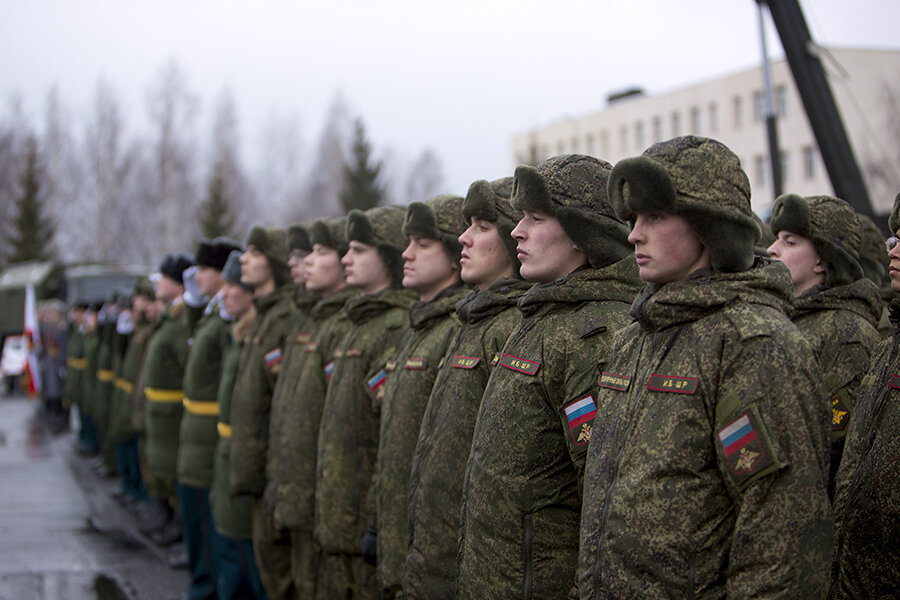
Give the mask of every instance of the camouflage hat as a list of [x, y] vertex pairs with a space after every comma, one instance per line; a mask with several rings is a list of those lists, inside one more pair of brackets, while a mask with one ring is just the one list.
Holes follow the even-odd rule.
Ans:
[[513, 264], [516, 275], [518, 276], [520, 265], [516, 252], [517, 242], [510, 234], [522, 217], [522, 212], [512, 207], [511, 199], [514, 177], [505, 177], [491, 182], [480, 180], [473, 182], [470, 186], [462, 206], [462, 214], [465, 224], [470, 223], [472, 218], [478, 218], [495, 224], [499, 235]]
[[825, 285], [829, 287], [850, 283], [864, 277], [857, 259], [860, 241], [859, 224], [855, 213], [848, 203], [843, 200], [828, 196], [814, 196], [805, 198], [795, 194], [784, 194], [776, 199], [770, 224], [775, 235], [784, 230], [810, 239], [826, 270]]
[[223, 279], [227, 282], [234, 285], [238, 285], [248, 291], [253, 292], [253, 286], [248, 285], [243, 283], [241, 277], [241, 267], [240, 260], [242, 252], [238, 250], [230, 252], [222, 271]]
[[333, 249], [337, 252], [339, 256], [343, 256], [347, 251], [346, 228], [347, 217], [336, 217], [325, 219], [317, 219], [308, 227], [310, 246], [317, 244]]
[[287, 238], [285, 230], [277, 228], [265, 228], [258, 226], [252, 228], [247, 237], [246, 246], [253, 246], [267, 257], [277, 288], [291, 282], [290, 270], [287, 264], [289, 254], [287, 244]]
[[183, 272], [195, 263], [193, 257], [186, 253], [181, 252], [167, 255], [160, 264], [159, 269], [160, 273], [172, 279], [183, 286]]
[[891, 234], [894, 236], [900, 227], [900, 193], [898, 193], [895, 198], [893, 206], [889, 216], [888, 223]]
[[312, 243], [310, 239], [309, 231], [306, 224], [295, 223], [290, 225], [287, 230], [287, 241], [289, 250], [298, 249], [306, 253], [312, 252]]
[[201, 266], [210, 267], [221, 271], [230, 253], [235, 250], [240, 250], [241, 247], [239, 243], [226, 237], [218, 237], [213, 240], [205, 239], [201, 239], [198, 245], [195, 255], [195, 265]]
[[720, 141], [698, 136], [682, 136], [652, 145], [638, 157], [627, 158], [617, 163], [610, 176], [609, 193], [617, 214], [623, 219], [632, 220], [636, 212], [663, 212], [676, 214], [684, 218], [709, 252], [713, 270], [725, 272], [737, 272], [749, 269], [754, 261], [754, 247], [761, 234], [750, 208], [750, 184], [737, 156]]
[[408, 205], [403, 226], [404, 235], [417, 235], [441, 241], [448, 255], [458, 266], [460, 258], [461, 245], [457, 238], [465, 229], [461, 213], [461, 209], [464, 199], [460, 196], [449, 194], [435, 196], [424, 202], [413, 202]]
[[515, 169], [511, 205], [517, 209], [556, 216], [565, 232], [586, 256], [592, 267], [599, 268], [613, 263], [631, 254], [634, 249], [627, 240], [628, 228], [624, 222], [617, 217], [609, 200], [607, 185], [611, 167], [610, 163], [585, 155], [572, 154], [553, 157], [536, 166], [520, 166]]
[[865, 215], [857, 214], [860, 230], [860, 241], [858, 261], [866, 277], [876, 283], [879, 287], [883, 286], [888, 276], [888, 269], [890, 261], [885, 246], [885, 238], [872, 219]]
[[134, 295], [139, 296], [151, 301], [155, 301], [155, 291], [152, 283], [148, 277], [141, 277], [136, 280], [134, 288]]
[[402, 279], [402, 262], [401, 255], [407, 244], [407, 239], [402, 230], [406, 210], [402, 207], [396, 206], [379, 206], [363, 211], [355, 209], [348, 212], [346, 226], [346, 237], [348, 242], [355, 241], [376, 247], [382, 260], [390, 272], [394, 286], [399, 286]]

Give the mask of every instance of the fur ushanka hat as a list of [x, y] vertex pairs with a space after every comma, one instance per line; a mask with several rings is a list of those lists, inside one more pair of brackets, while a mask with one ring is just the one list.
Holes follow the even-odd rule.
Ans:
[[407, 239], [402, 230], [406, 211], [403, 207], [395, 206], [379, 206], [363, 211], [356, 209], [351, 210], [347, 215], [346, 230], [347, 242], [355, 241], [376, 247], [379, 255], [391, 274], [393, 285], [399, 287], [402, 280], [402, 262], [401, 255], [407, 244]]
[[514, 177], [505, 177], [491, 182], [480, 180], [473, 182], [470, 186], [462, 206], [462, 214], [465, 224], [469, 224], [474, 217], [494, 224], [513, 266], [516, 276], [518, 277], [520, 265], [516, 252], [517, 242], [510, 234], [522, 217], [522, 212], [512, 207], [511, 199]]
[[447, 254], [458, 266], [460, 258], [461, 245], [457, 238], [465, 229], [461, 214], [461, 207], [464, 199], [459, 196], [450, 194], [436, 195], [423, 202], [413, 202], [408, 205], [403, 226], [404, 236], [417, 235], [441, 241]]
[[291, 282], [290, 270], [287, 264], [289, 253], [285, 229], [257, 227], [252, 228], [246, 239], [246, 246], [253, 246], [266, 256], [277, 287], [284, 285]]

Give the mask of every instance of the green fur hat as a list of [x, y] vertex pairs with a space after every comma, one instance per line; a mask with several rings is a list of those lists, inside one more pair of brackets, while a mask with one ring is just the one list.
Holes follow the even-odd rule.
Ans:
[[337, 252], [339, 256], [343, 256], [347, 251], [346, 228], [347, 217], [336, 217], [325, 219], [317, 219], [308, 227], [309, 235], [310, 247], [317, 244], [333, 249]]
[[843, 200], [828, 196], [814, 196], [805, 198], [795, 194], [784, 194], [776, 199], [770, 224], [776, 236], [780, 231], [787, 231], [810, 239], [826, 270], [825, 285], [829, 287], [851, 283], [863, 277], [863, 273], [858, 261], [858, 254], [860, 242], [859, 224], [855, 213], [848, 203]]
[[494, 223], [509, 256], [517, 277], [521, 266], [516, 253], [517, 242], [510, 234], [522, 217], [522, 212], [512, 207], [511, 199], [514, 177], [505, 177], [491, 182], [484, 180], [475, 181], [471, 184], [462, 205], [462, 214], [464, 221], [464, 225], [470, 223], [475, 218]]
[[140, 277], [135, 281], [134, 295], [139, 296], [151, 301], [154, 301], [156, 297], [154, 287], [149, 278], [145, 277]]
[[629, 232], [626, 224], [617, 217], [609, 200], [607, 186], [611, 168], [610, 163], [585, 155], [572, 154], [553, 157], [536, 166], [520, 166], [515, 169], [511, 205], [519, 210], [543, 213], [556, 217], [567, 235], [586, 256], [591, 266], [597, 268], [609, 265], [631, 254], [634, 250], [627, 238]]
[[356, 241], [376, 247], [382, 260], [390, 272], [394, 286], [399, 287], [402, 280], [402, 262], [401, 255], [407, 244], [407, 239], [402, 230], [406, 210], [402, 207], [396, 206], [380, 206], [364, 211], [353, 209], [347, 214], [346, 231], [347, 242]]
[[458, 238], [465, 229], [461, 214], [461, 207], [464, 200], [461, 196], [449, 194], [435, 196], [424, 202], [411, 202], [407, 208], [403, 229], [404, 236], [417, 235], [441, 241], [448, 255], [458, 266], [460, 261], [461, 245]]
[[895, 198], [893, 207], [889, 216], [888, 222], [891, 234], [891, 235], [895, 235], [900, 227], [900, 194], [899, 192]]
[[617, 214], [624, 220], [633, 220], [636, 212], [662, 212], [676, 214], [687, 220], [693, 230], [709, 252], [713, 269], [722, 272], [739, 272], [749, 269], [754, 261], [754, 247], [761, 235], [750, 206], [750, 184], [737, 156], [718, 140], [697, 136], [682, 136], [652, 145], [641, 156], [625, 159], [617, 163], [610, 176], [609, 193]]
[[253, 246], [267, 257], [277, 288], [291, 282], [290, 270], [287, 263], [289, 257], [286, 230], [275, 228], [265, 228], [257, 226], [252, 228], [246, 239], [246, 246]]
[[287, 242], [289, 251], [297, 249], [309, 254], [312, 250], [312, 244], [306, 224], [295, 223], [289, 226], [287, 232]]
[[866, 277], [876, 283], [879, 287], [883, 286], [888, 275], [888, 269], [890, 261], [886, 250], [884, 236], [872, 219], [865, 215], [857, 214], [860, 231], [860, 241], [858, 261]]

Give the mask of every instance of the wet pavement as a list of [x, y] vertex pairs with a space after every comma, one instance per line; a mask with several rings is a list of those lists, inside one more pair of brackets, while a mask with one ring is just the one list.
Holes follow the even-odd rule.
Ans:
[[156, 600], [176, 597], [188, 588], [188, 576], [185, 570], [173, 570], [167, 566], [168, 551], [155, 545], [137, 532], [134, 517], [109, 496], [116, 485], [115, 480], [101, 478], [90, 469], [89, 460], [73, 452], [73, 434], [52, 435], [42, 419], [36, 415], [36, 404], [22, 396], [0, 396], [0, 600]]

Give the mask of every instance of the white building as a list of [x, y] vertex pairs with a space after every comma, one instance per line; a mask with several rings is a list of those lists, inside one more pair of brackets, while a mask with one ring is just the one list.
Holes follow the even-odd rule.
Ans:
[[[758, 67], [657, 95], [636, 94], [610, 102], [604, 110], [577, 118], [571, 118], [515, 136], [511, 145], [513, 165], [538, 162], [561, 153], [585, 153], [613, 162], [639, 154], [652, 143], [680, 135], [696, 134], [715, 138], [725, 143], [739, 156], [751, 182], [753, 208], [760, 214], [767, 214], [774, 199], [766, 133], [762, 67]], [[900, 188], [900, 50], [829, 49], [821, 58], [858, 162], [864, 174], [876, 214], [888, 213]], [[786, 60], [772, 61], [771, 72], [778, 122], [779, 145], [782, 153], [783, 191], [805, 195], [834, 194]]]

